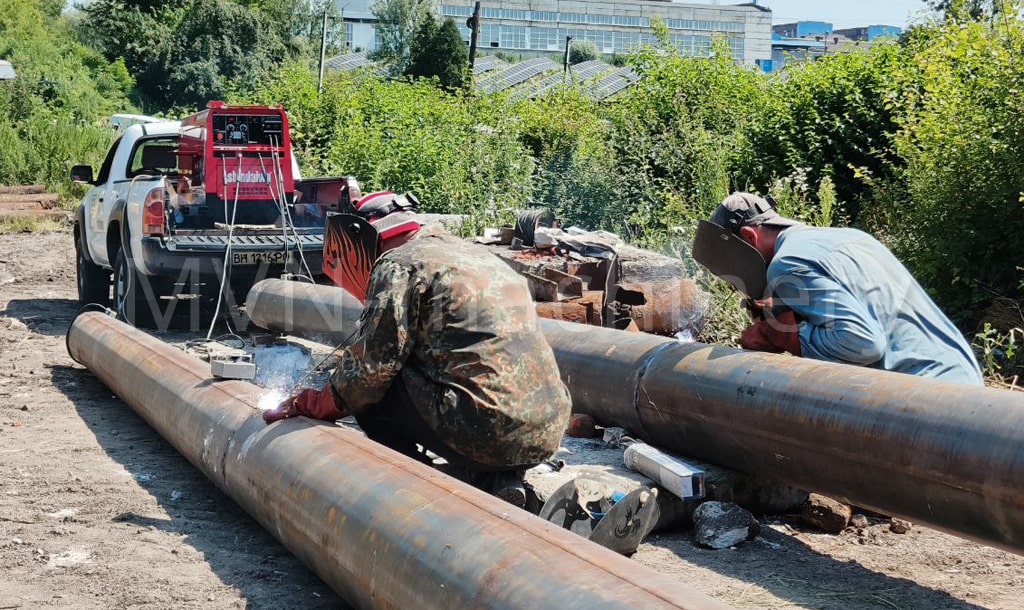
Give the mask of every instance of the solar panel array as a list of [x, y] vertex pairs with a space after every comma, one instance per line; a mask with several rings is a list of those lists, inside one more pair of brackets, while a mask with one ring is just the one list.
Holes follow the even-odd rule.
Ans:
[[336, 70], [345, 71], [372, 65], [373, 62], [367, 59], [366, 54], [362, 52], [354, 53], [336, 56], [325, 61], [325, 68], [329, 70]]
[[480, 74], [491, 71], [503, 69], [508, 66], [508, 64], [495, 56], [483, 56], [475, 58], [474, 65], [474, 74]]
[[545, 77], [534, 85], [521, 88], [512, 95], [511, 99], [516, 100], [541, 96], [553, 90], [562, 85], [568, 85], [572, 83], [579, 84], [608, 69], [609, 65], [600, 60], [593, 60], [570, 66], [571, 75], [561, 72]]
[[598, 100], [606, 99], [630, 86], [639, 80], [639, 76], [633, 71], [631, 67], [624, 67], [600, 79], [589, 88], [589, 94], [593, 99]]
[[[511, 97], [516, 100], [544, 95], [562, 84], [590, 82], [586, 88], [592, 98], [598, 100], [606, 99], [635, 83], [639, 78], [628, 66], [594, 80], [610, 67], [600, 59], [580, 63], [571, 68], [573, 73], [571, 78], [562, 72], [561, 65], [547, 57], [539, 57], [511, 65], [495, 56], [489, 55], [476, 58], [474, 73], [482, 76], [478, 78], [476, 87], [480, 92], [491, 93], [522, 85]], [[376, 67], [375, 73], [381, 76], [389, 76], [388, 67], [379, 65], [369, 60], [364, 52], [335, 56], [325, 62], [325, 69], [343, 71], [365, 68]], [[530, 84], [523, 84], [539, 75], [557, 70], [558, 71]]]
[[518, 63], [493, 75], [489, 75], [479, 82], [477, 89], [485, 94], [503, 90], [521, 83], [539, 74], [559, 68], [558, 64], [546, 57], [541, 57]]

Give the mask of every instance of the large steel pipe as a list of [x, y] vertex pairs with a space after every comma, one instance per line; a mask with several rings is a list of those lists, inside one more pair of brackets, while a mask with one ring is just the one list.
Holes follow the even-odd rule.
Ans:
[[208, 477], [348, 601], [364, 608], [720, 608], [725, 606], [665, 577], [365, 438], [361, 433], [299, 417], [267, 427], [255, 406], [260, 390], [246, 382], [211, 379], [205, 364], [160, 341], [100, 313], [84, 313], [74, 321], [67, 335], [69, 354], [92, 371]]
[[[864, 368], [700, 344], [683, 344], [652, 336], [550, 321], [541, 321], [577, 411], [591, 414], [600, 421], [629, 428], [653, 443], [739, 471], [772, 477], [797, 487], [833, 496], [849, 503], [909, 519], [1018, 553], [1024, 552], [1024, 394], [928, 379]], [[309, 327], [341, 333], [315, 314], [343, 298], [343, 290], [319, 286], [291, 306]], [[281, 282], [263, 282], [260, 292], [286, 295], [292, 290]], [[255, 322], [273, 329], [283, 321], [267, 319], [258, 308], [249, 312]]]

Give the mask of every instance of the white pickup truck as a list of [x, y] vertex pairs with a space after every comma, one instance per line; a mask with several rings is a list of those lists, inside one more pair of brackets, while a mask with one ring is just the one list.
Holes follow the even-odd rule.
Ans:
[[[213, 204], [192, 196], [195, 190], [188, 180], [190, 172], [179, 169], [180, 121], [130, 125], [114, 142], [96, 176], [90, 166], [75, 166], [71, 172], [72, 180], [91, 185], [76, 212], [74, 227], [79, 302], [110, 305], [113, 285], [113, 304], [121, 318], [137, 325], [167, 325], [177, 304], [187, 295], [190, 310], [203, 300], [194, 295], [221, 296], [221, 284], [227, 269], [227, 284], [223, 293], [228, 299], [246, 291], [255, 281], [287, 272], [304, 275], [321, 274], [324, 216], [351, 196], [358, 197], [358, 186], [352, 178], [296, 179], [294, 191], [268, 202], [242, 202], [235, 196], [233, 210], [228, 212], [229, 201]], [[298, 178], [298, 167], [286, 145], [278, 145], [277, 160], [289, 163], [292, 175]], [[241, 159], [253, 149], [236, 146], [225, 153], [221, 147], [221, 160]], [[260, 188], [270, 188], [270, 171], [262, 173]], [[222, 187], [229, 197], [231, 184]]]

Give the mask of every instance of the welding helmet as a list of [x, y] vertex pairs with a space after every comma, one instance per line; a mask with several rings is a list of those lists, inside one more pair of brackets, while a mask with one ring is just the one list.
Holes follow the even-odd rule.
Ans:
[[742, 293], [755, 300], [767, 299], [767, 264], [760, 252], [740, 237], [739, 232], [741, 227], [767, 225], [785, 227], [801, 224], [776, 213], [774, 200], [770, 197], [763, 198], [750, 193], [735, 193], [722, 201], [711, 216], [709, 221], [699, 221], [692, 252], [693, 258]]
[[387, 191], [368, 194], [355, 202], [350, 213], [328, 215], [324, 245], [323, 270], [335, 283], [360, 300], [365, 302], [369, 276], [385, 242], [390, 239], [419, 229], [421, 225], [414, 214], [419, 202], [412, 194], [400, 195]]

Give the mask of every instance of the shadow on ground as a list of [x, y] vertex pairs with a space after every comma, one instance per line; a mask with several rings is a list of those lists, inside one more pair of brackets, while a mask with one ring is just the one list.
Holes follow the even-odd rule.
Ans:
[[66, 395], [108, 456], [130, 473], [139, 486], [149, 492], [169, 517], [155, 518], [128, 512], [115, 516], [112, 521], [124, 523], [126, 527], [152, 527], [184, 537], [185, 541], [201, 554], [210, 568], [224, 584], [237, 590], [246, 601], [246, 607], [254, 609], [300, 608], [309, 609], [344, 608], [348, 607], [334, 592], [230, 499], [222, 493], [146, 423], [87, 370], [68, 366], [52, 366], [52, 383]]
[[48, 336], [64, 335], [79, 309], [78, 300], [71, 299], [49, 298], [38, 298], [34, 299], [16, 299], [9, 301], [5, 309], [0, 310], [0, 318], [8, 318], [15, 319], [26, 325], [33, 332]]
[[[687, 562], [762, 588], [795, 606], [827, 610], [864, 610], [880, 608], [942, 608], [946, 610], [976, 610], [984, 608], [956, 598], [943, 591], [930, 588], [908, 579], [885, 574], [866, 567], [852, 560], [846, 561], [814, 551], [798, 538], [778, 532], [763, 526], [760, 537], [727, 550], [708, 550], [697, 547], [688, 532], [657, 533], [647, 541], [666, 549]], [[766, 604], [753, 591], [748, 598], [722, 600], [740, 607], [761, 607]]]

